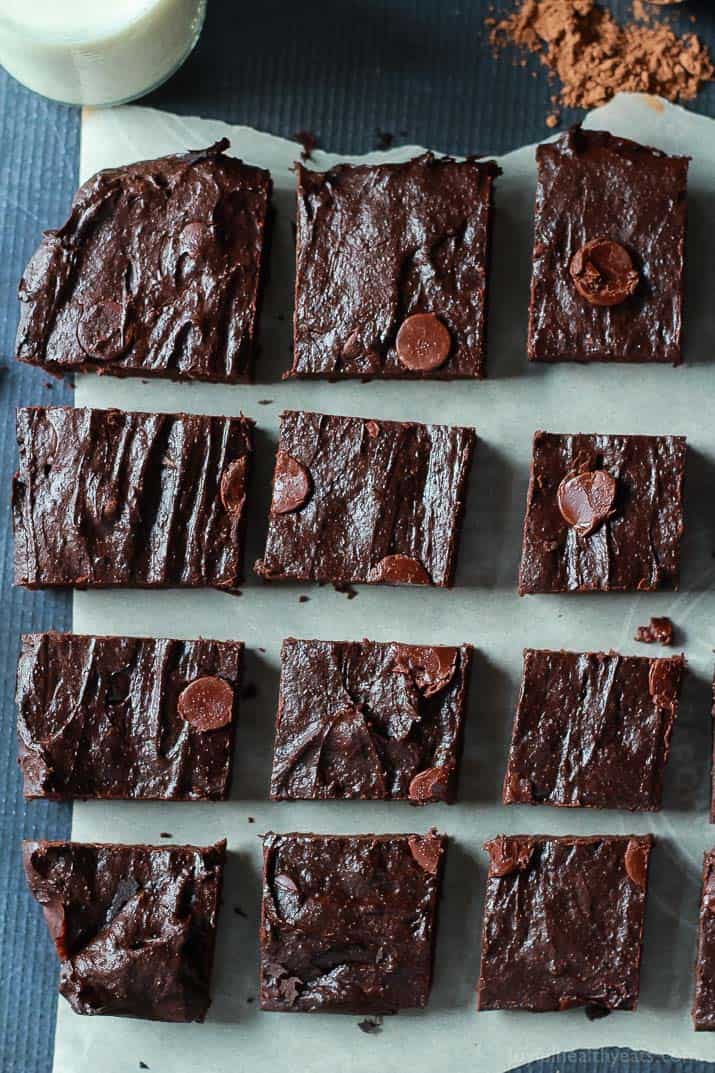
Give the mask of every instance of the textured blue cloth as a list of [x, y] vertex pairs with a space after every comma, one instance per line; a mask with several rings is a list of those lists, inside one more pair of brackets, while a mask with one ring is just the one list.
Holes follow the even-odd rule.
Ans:
[[[358, 152], [376, 148], [384, 131], [398, 142], [419, 143], [455, 153], [502, 152], [543, 137], [552, 89], [535, 59], [525, 69], [512, 65], [509, 55], [494, 63], [482, 28], [491, 0], [332, 0], [261, 0], [254, 6], [234, 0], [210, 0], [206, 26], [198, 47], [181, 72], [142, 103], [180, 113], [211, 116], [289, 136], [308, 129], [331, 151]], [[0, 624], [0, 1073], [47, 1073], [51, 1069], [58, 969], [39, 910], [26, 892], [21, 871], [20, 840], [27, 836], [64, 837], [69, 833], [71, 809], [39, 802], [23, 805], [16, 763], [13, 691], [20, 632], [70, 626], [70, 596], [12, 590], [12, 542], [7, 505], [15, 462], [14, 409], [17, 405], [70, 402], [70, 388], [12, 360], [17, 311], [15, 295], [18, 278], [43, 229], [63, 222], [77, 181], [80, 121], [78, 110], [52, 104], [22, 89], [0, 70], [0, 480], [4, 507], [0, 535], [3, 603]], [[715, 1066], [658, 1059], [644, 1066], [610, 1050], [535, 1063], [530, 1073], [645, 1071], [652, 1073], [715, 1071]], [[715, 47], [715, 17], [711, 0], [689, 0], [686, 13], [698, 15], [698, 32]], [[709, 86], [691, 107], [715, 116], [715, 86]], [[612, 0], [611, 7], [620, 16], [630, 10], [630, 0]], [[575, 121], [579, 113], [563, 111], [563, 123]], [[677, 15], [680, 27], [690, 29], [686, 14]]]

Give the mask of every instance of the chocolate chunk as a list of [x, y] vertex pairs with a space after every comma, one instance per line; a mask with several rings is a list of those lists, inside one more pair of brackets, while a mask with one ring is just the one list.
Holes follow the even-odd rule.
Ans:
[[279, 450], [277, 454], [273, 482], [273, 494], [270, 513], [279, 515], [297, 511], [305, 505], [311, 493], [311, 479], [307, 468], [300, 462], [285, 452]]
[[591, 471], [587, 470], [564, 478], [558, 487], [557, 496], [558, 508], [564, 520], [582, 536], [588, 536], [604, 522], [611, 515], [616, 493], [616, 481], [607, 471], [599, 470]]
[[650, 849], [650, 844], [642, 840], [631, 839], [628, 843], [625, 853], [624, 862], [626, 873], [634, 884], [644, 890], [646, 889], [648, 864]]
[[220, 493], [221, 501], [226, 511], [230, 514], [241, 516], [245, 505], [247, 478], [247, 458], [244, 456], [229, 464], [222, 475], [220, 485]]
[[233, 715], [234, 692], [230, 684], [222, 678], [211, 676], [206, 676], [193, 681], [183, 690], [178, 699], [178, 709], [180, 716], [202, 733], [216, 730], [230, 723]]
[[639, 626], [636, 631], [635, 640], [646, 644], [657, 643], [666, 646], [672, 645], [673, 640], [674, 626], [670, 618], [666, 617], [651, 617], [649, 624], [646, 626]]
[[427, 698], [443, 690], [452, 679], [456, 668], [459, 650], [455, 647], [396, 645], [395, 672], [412, 676], [418, 688]]
[[444, 324], [436, 315], [429, 313], [410, 315], [401, 325], [396, 338], [396, 350], [399, 361], [407, 369], [418, 372], [426, 372], [440, 367], [448, 358], [451, 345], [451, 336]]
[[486, 843], [484, 847], [487, 851], [490, 859], [489, 868], [489, 876], [501, 877], [516, 871], [521, 871], [527, 868], [531, 860], [535, 843], [527, 838], [521, 839], [514, 837], [500, 836]]
[[412, 835], [407, 838], [410, 851], [414, 859], [421, 868], [432, 875], [438, 875], [440, 864], [445, 847], [445, 839], [431, 831], [429, 835], [423, 836]]
[[369, 576], [370, 581], [396, 585], [407, 584], [413, 584], [428, 585], [432, 583], [430, 578], [423, 565], [413, 558], [402, 554], [394, 554], [385, 557], [371, 569]]
[[632, 257], [624, 246], [608, 238], [600, 237], [585, 243], [576, 253], [570, 263], [569, 270], [577, 292], [591, 304], [597, 306], [612, 306], [619, 305], [635, 293], [639, 282], [639, 274], [635, 269]]
[[411, 801], [419, 804], [446, 800], [451, 780], [451, 771], [445, 767], [433, 767], [420, 772], [411, 779], [409, 790], [409, 797]]

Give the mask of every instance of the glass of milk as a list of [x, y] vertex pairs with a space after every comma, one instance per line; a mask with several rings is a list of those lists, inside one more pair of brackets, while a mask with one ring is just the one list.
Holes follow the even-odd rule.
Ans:
[[70, 104], [101, 106], [121, 103], [141, 96], [165, 81], [185, 60], [198, 40], [205, 16], [207, 0], [0, 0], [0, 63], [20, 82], [42, 95]]

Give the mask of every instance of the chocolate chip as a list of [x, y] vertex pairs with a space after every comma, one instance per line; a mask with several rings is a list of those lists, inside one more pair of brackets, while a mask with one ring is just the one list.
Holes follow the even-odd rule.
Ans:
[[414, 558], [399, 554], [386, 556], [370, 570], [369, 578], [370, 582], [380, 582], [390, 584], [431, 584], [431, 580], [423, 565]]
[[412, 835], [408, 839], [409, 848], [416, 863], [425, 871], [433, 875], [437, 874], [443, 850], [443, 845], [441, 839], [431, 834], [423, 836]]
[[243, 456], [228, 464], [222, 475], [220, 485], [220, 498], [225, 510], [231, 515], [241, 515], [244, 506], [246, 497], [246, 476], [247, 458]]
[[302, 463], [283, 451], [278, 451], [274, 475], [271, 510], [272, 514], [283, 514], [298, 510], [304, 506], [310, 496], [312, 483], [308, 470]]
[[649, 845], [631, 838], [626, 848], [624, 861], [626, 873], [632, 882], [645, 891], [646, 883], [649, 849]]
[[650, 661], [648, 684], [649, 692], [657, 707], [674, 710], [677, 698], [678, 676], [672, 673], [674, 660], [670, 659], [655, 659]]
[[448, 685], [455, 673], [458, 653], [458, 648], [441, 646], [437, 647], [401, 645], [396, 646], [397, 655], [394, 670], [398, 673], [411, 675], [418, 689], [427, 697], [433, 696]]
[[211, 731], [225, 726], [232, 721], [234, 695], [231, 685], [223, 679], [215, 676], [207, 676], [193, 680], [179, 695], [177, 708], [180, 716], [201, 732]]
[[617, 242], [604, 237], [599, 237], [588, 242], [580, 248], [572, 258], [569, 269], [575, 287], [579, 294], [592, 305], [609, 307], [620, 304], [635, 293], [639, 282], [639, 274], [627, 249]]
[[428, 313], [410, 315], [403, 321], [396, 338], [396, 348], [398, 359], [403, 366], [411, 371], [424, 372], [438, 368], [447, 360], [451, 346], [451, 337], [447, 328], [436, 315]]
[[528, 866], [533, 853], [533, 844], [527, 839], [520, 840], [514, 838], [508, 839], [502, 836], [485, 843], [485, 848], [490, 855], [489, 877], [502, 877], [519, 870], [525, 870]]
[[667, 617], [651, 617], [649, 624], [646, 626], [639, 626], [636, 631], [635, 640], [646, 644], [657, 643], [666, 646], [672, 645], [674, 629], [672, 621]]
[[120, 357], [126, 348], [127, 342], [123, 329], [122, 309], [116, 301], [104, 301], [95, 304], [85, 309], [77, 327], [77, 337], [79, 344], [88, 356], [97, 360], [110, 361]]
[[604, 522], [612, 514], [616, 491], [616, 479], [605, 470], [585, 470], [575, 474], [567, 475], [561, 482], [557, 491], [557, 502], [559, 510], [564, 520], [582, 536], [588, 536]]
[[426, 769], [414, 776], [410, 783], [408, 793], [410, 801], [421, 804], [447, 800], [451, 773], [449, 768], [437, 766]]

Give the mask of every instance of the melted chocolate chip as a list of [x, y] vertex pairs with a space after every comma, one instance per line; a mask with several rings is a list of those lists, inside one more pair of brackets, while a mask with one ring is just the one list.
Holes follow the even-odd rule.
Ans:
[[569, 270], [576, 289], [581, 296], [592, 305], [609, 307], [620, 304], [635, 293], [639, 282], [639, 274], [627, 249], [620, 244], [607, 238], [601, 237], [590, 241], [580, 248], [571, 260]]
[[420, 804], [431, 802], [445, 801], [448, 796], [451, 772], [448, 768], [442, 766], [429, 768], [419, 773], [411, 780], [408, 793], [410, 801]]
[[646, 885], [648, 858], [648, 851], [649, 847], [633, 839], [629, 841], [626, 850], [624, 860], [625, 869], [628, 876], [633, 883], [645, 891]]
[[88, 307], [83, 312], [77, 327], [77, 339], [82, 349], [89, 357], [102, 361], [110, 361], [121, 356], [128, 345], [123, 328], [123, 319], [121, 306], [116, 301], [104, 301]]
[[396, 340], [396, 350], [399, 361], [406, 368], [415, 372], [425, 372], [438, 368], [447, 360], [451, 346], [451, 337], [448, 330], [440, 319], [434, 314], [426, 313], [408, 316], [399, 329]]
[[557, 501], [559, 510], [564, 520], [582, 536], [588, 536], [596, 529], [612, 514], [616, 491], [616, 480], [606, 470], [587, 470], [566, 476], [561, 482], [557, 491]]
[[220, 498], [225, 510], [230, 514], [241, 515], [244, 506], [246, 497], [246, 481], [247, 459], [243, 456], [230, 463], [223, 472], [220, 484]]
[[533, 853], [533, 844], [527, 839], [520, 841], [513, 838], [506, 839], [502, 836], [484, 844], [490, 856], [489, 877], [502, 877], [519, 870], [525, 870], [528, 866]]
[[395, 666], [395, 672], [411, 675], [419, 689], [425, 697], [430, 697], [444, 689], [452, 679], [455, 672], [458, 653], [458, 648], [440, 646], [436, 647], [396, 645], [397, 654]]
[[286, 452], [278, 451], [275, 466], [271, 514], [284, 514], [299, 510], [305, 505], [311, 493], [312, 484], [310, 474], [305, 466]]
[[370, 582], [380, 582], [390, 584], [419, 584], [424, 585], [431, 584], [431, 580], [423, 565], [413, 558], [399, 554], [394, 554], [385, 557], [371, 569], [369, 577]]
[[443, 851], [443, 839], [431, 834], [424, 836], [413, 835], [408, 838], [409, 849], [414, 859], [423, 870], [433, 875], [437, 875]]
[[183, 690], [178, 699], [178, 714], [200, 732], [208, 732], [227, 725], [232, 719], [234, 695], [232, 687], [224, 679], [213, 676], [207, 676], [194, 680]]

